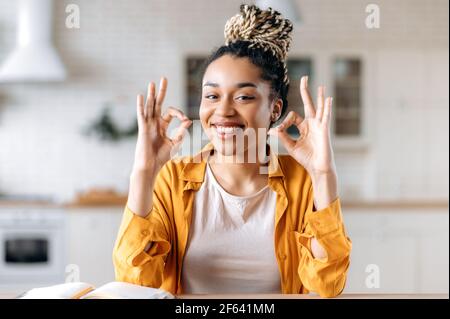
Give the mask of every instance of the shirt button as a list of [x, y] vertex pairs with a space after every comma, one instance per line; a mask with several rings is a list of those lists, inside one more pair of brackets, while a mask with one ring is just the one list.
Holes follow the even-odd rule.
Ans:
[[149, 232], [148, 230], [144, 230], [140, 233], [144, 236], [146, 236], [150, 233]]
[[287, 256], [285, 255], [287, 254], [281, 253], [279, 255], [280, 260], [284, 261], [285, 259], [286, 261]]

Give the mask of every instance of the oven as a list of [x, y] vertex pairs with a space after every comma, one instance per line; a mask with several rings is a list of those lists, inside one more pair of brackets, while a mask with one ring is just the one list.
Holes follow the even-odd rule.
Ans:
[[66, 225], [64, 212], [61, 208], [23, 207], [0, 207], [0, 286], [16, 286], [25, 285], [29, 286], [48, 285], [64, 282], [66, 255], [65, 229]]

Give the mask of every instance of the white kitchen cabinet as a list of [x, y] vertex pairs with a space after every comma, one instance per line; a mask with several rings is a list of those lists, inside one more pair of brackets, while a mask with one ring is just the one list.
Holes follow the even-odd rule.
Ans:
[[[352, 241], [353, 245], [350, 268], [345, 293], [448, 293], [449, 287], [449, 229], [448, 208], [444, 207], [438, 208], [392, 208], [344, 208], [343, 213], [348, 234]], [[375, 273], [375, 267], [379, 272], [379, 286], [375, 287], [365, 284], [369, 277]]]
[[112, 252], [123, 212], [123, 207], [112, 206], [112, 207], [67, 208], [68, 222], [68, 257], [66, 271], [66, 278], [75, 278], [79, 275], [78, 279], [81, 281], [91, 283], [97, 286], [114, 280], [114, 270], [112, 260]]

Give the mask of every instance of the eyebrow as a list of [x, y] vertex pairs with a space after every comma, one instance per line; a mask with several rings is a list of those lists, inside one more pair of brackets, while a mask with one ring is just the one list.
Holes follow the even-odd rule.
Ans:
[[[248, 87], [252, 87], [257, 88], [256, 84], [255, 84], [251, 82], [240, 82], [242, 83], [237, 83], [235, 86], [238, 88]], [[207, 82], [202, 86], [206, 87], [205, 86], [219, 87], [219, 84], [217, 83], [211, 82]]]

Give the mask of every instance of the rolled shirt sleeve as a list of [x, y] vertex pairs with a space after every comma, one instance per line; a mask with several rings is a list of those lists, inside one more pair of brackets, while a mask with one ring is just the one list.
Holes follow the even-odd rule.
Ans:
[[[350, 255], [352, 244], [346, 233], [341, 212], [340, 198], [336, 198], [329, 206], [314, 212], [312, 203], [305, 215], [304, 226], [300, 232], [295, 231], [294, 233], [300, 256], [299, 257], [298, 273], [303, 284], [308, 290], [313, 291], [324, 297], [334, 297], [340, 294], [344, 288], [348, 269], [350, 262]], [[314, 258], [311, 248], [311, 240], [314, 236], [327, 253], [327, 257], [323, 259]]]
[[113, 252], [113, 259], [116, 275], [116, 280], [152, 287], [159, 287], [162, 282], [162, 278], [166, 256], [170, 253], [171, 246], [168, 234], [158, 212], [154, 206], [149, 215], [144, 218], [134, 213], [126, 205]]

